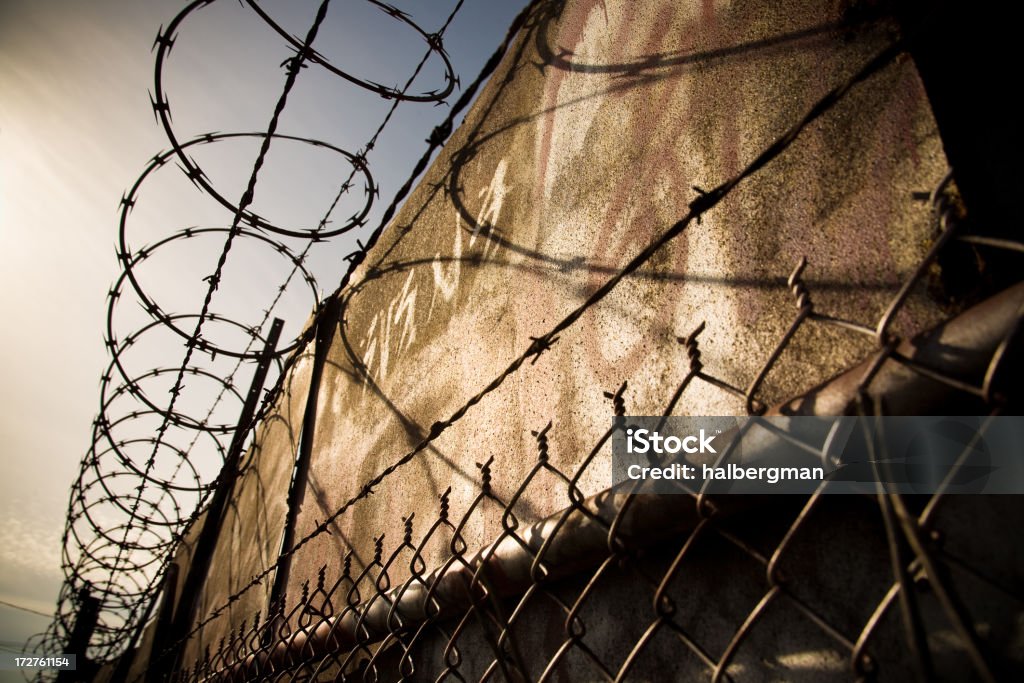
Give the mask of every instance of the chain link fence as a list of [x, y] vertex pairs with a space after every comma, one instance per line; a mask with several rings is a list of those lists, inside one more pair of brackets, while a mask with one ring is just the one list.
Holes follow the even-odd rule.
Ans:
[[[948, 482], [931, 496], [904, 496], [879, 489], [877, 496], [829, 498], [827, 481], [810, 498], [717, 496], [697, 491], [662, 498], [623, 486], [588, 497], [579, 482], [606, 464], [614, 429], [611, 418], [628, 413], [629, 389], [625, 383], [607, 392], [609, 427], [588, 452], [569, 457], [574, 469], [558, 468], [550, 458], [548, 437], [558, 424], [537, 430], [535, 464], [526, 477], [496, 490], [492, 459], [478, 463], [477, 495], [465, 508], [454, 510], [445, 491], [433, 517], [408, 516], [402, 529], [380, 529], [369, 561], [355, 569], [351, 553], [304, 582], [300, 595], [284, 596], [170, 675], [171, 680], [517, 680], [809, 679], [834, 677], [998, 680], [1021, 667], [1019, 570], [1012, 521], [1020, 518], [1012, 499], [947, 495]], [[933, 242], [877, 320], [846, 318], [816, 312], [813, 291], [802, 279], [808, 262], [801, 258], [788, 278], [794, 305], [792, 323], [764, 364], [741, 387], [716, 376], [700, 357], [703, 324], [678, 340], [690, 370], [664, 389], [664, 415], [673, 414], [697, 387], [742, 400], [750, 414], [902, 414], [959, 409], [995, 416], [1019, 404], [1012, 367], [1024, 300], [1019, 286], [995, 296], [911, 340], [897, 337], [892, 325], [913, 292], [933, 285], [940, 259], [954, 247], [972, 252], [1024, 250], [1019, 242], [966, 229], [956, 187], [947, 175], [932, 192], [906, 201], [930, 201], [934, 219]], [[524, 364], [537, 361], [586, 311], [740, 184], [782, 154], [807, 126], [903, 51], [899, 41], [872, 57], [852, 78], [829, 92], [737, 175], [709, 192], [701, 190], [685, 215], [510, 364], [507, 370], [448, 419], [434, 424], [423, 442], [377, 476], [286, 554], [293, 554], [357, 504]], [[867, 361], [802, 396], [772, 407], [760, 399], [760, 389], [799, 331], [817, 324], [872, 341], [876, 350]], [[565, 508], [532, 525], [521, 501], [537, 486]], [[465, 529], [481, 524], [494, 530], [490, 545], [471, 548]], [[961, 356], [951, 362], [941, 346], [961, 341], [971, 330]], [[427, 566], [439, 547], [449, 558], [439, 565]], [[190, 634], [199, 639], [216, 610]], [[985, 528], [985, 548], [973, 536], [977, 527]]]

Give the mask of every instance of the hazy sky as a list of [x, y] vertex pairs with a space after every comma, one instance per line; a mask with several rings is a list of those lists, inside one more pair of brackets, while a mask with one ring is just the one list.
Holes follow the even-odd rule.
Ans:
[[[69, 488], [88, 443], [99, 400], [98, 378], [110, 361], [103, 344], [107, 291], [120, 272], [113, 251], [117, 239], [118, 201], [154, 154], [169, 147], [162, 129], [155, 124], [147, 90], [153, 89], [153, 38], [185, 4], [179, 0], [0, 0], [0, 234], [2, 310], [0, 361], [0, 600], [51, 613], [60, 583], [60, 545]], [[285, 77], [280, 65], [291, 53], [252, 11], [231, 0], [219, 0], [183, 24], [165, 72], [165, 86], [179, 140], [211, 131], [264, 131]], [[316, 49], [360, 76], [390, 85], [403, 82], [426, 49], [421, 37], [359, 0], [335, 0]], [[354, 152], [367, 141], [389, 104], [313, 66], [303, 71], [282, 121], [281, 132], [319, 138]], [[256, 193], [256, 213], [282, 223], [305, 226], [317, 223], [347, 168], [336, 155], [292, 143], [274, 146]], [[191, 225], [226, 226], [231, 215], [196, 191], [170, 163], [145, 183], [128, 229], [136, 248]], [[145, 285], [168, 311], [196, 311], [223, 239], [195, 240], [146, 266]], [[446, 112], [430, 105], [403, 104], [369, 161], [381, 191], [375, 217], [425, 146], [423, 139]], [[468, 83], [500, 40], [522, 1], [468, 0], [445, 40], [457, 73]], [[231, 268], [214, 309], [253, 322], [288, 268], [270, 251], [251, 245], [232, 255]], [[197, 148], [195, 156], [226, 197], [237, 201], [256, 152], [257, 140]], [[311, 260], [322, 294], [334, 290], [355, 237], [344, 236], [317, 248]], [[47, 620], [0, 604], [0, 648], [9, 649], [46, 625]], [[316, 4], [295, 1], [264, 4], [288, 30], [303, 36]], [[157, 336], [132, 361], [138, 369], [181, 363], [182, 348]], [[453, 6], [454, 0], [396, 2], [429, 32], [436, 29]], [[282, 311], [288, 339], [298, 332], [312, 305], [312, 294], [298, 286], [288, 291]], [[121, 338], [146, 319], [131, 301], [120, 305], [115, 326]], [[432, 59], [413, 89], [424, 90], [444, 85], [439, 61]]]

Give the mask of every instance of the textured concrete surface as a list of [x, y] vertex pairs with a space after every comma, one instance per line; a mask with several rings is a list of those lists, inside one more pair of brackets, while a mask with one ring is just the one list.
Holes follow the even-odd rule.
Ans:
[[[831, 88], [842, 82], [894, 38], [892, 25], [845, 25], [838, 3], [814, 0], [776, 2], [613, 2], [570, 0], [542, 5], [468, 115], [342, 295], [345, 311], [325, 369], [318, 401], [313, 458], [295, 532], [300, 539], [455, 411], [686, 211], [698, 188], [710, 188], [734, 175]], [[932, 235], [928, 206], [911, 193], [931, 190], [945, 173], [947, 163], [914, 65], [903, 56], [851, 92], [778, 159], [751, 178], [562, 334], [552, 349], [508, 378], [422, 453], [391, 476], [294, 558], [288, 592], [295, 597], [324, 564], [336, 574], [342, 558], [351, 550], [355, 572], [372, 560], [375, 539], [383, 533], [385, 553], [400, 543], [404, 517], [433, 520], [439, 495], [450, 486], [452, 513], [459, 516], [478, 492], [479, 464], [492, 456], [494, 493], [507, 501], [535, 460], [534, 431], [551, 422], [551, 463], [571, 474], [608, 425], [612, 407], [603, 394], [628, 381], [627, 413], [660, 413], [688, 364], [677, 339], [707, 322], [700, 340], [706, 371], [739, 387], [747, 387], [797, 313], [785, 279], [803, 255], [810, 261], [804, 275], [819, 312], [872, 324], [928, 246]], [[214, 605], [272, 559], [301, 421], [308, 365], [299, 364], [285, 414], [264, 426], [254, 466], [243, 480], [202, 606]], [[759, 396], [768, 405], [802, 392], [862, 358], [870, 345], [855, 334], [814, 327], [802, 331], [763, 385]], [[566, 507], [564, 484], [542, 476], [523, 496], [515, 512], [526, 523]], [[743, 413], [742, 400], [707, 385], [694, 385], [677, 412], [710, 415]], [[897, 321], [899, 331], [921, 329], [947, 314], [921, 292]], [[462, 531], [470, 548], [487, 544], [500, 530], [501, 507], [491, 504]], [[608, 453], [601, 453], [579, 482], [587, 495], [608, 487]], [[249, 593], [236, 615], [250, 618], [266, 592]], [[439, 564], [448, 549], [436, 543], [427, 559]], [[838, 666], [825, 648], [814, 666]], [[796, 654], [788, 666], [792, 671], [809, 667]], [[395, 565], [392, 584], [407, 574], [407, 566]], [[211, 644], [225, 632], [217, 626], [204, 639]], [[795, 631], [781, 638], [794, 647], [801, 640]], [[628, 595], [607, 599], [626, 606]]]
[[[541, 13], [507, 59], [345, 293], [345, 322], [325, 374], [317, 418], [314, 459], [297, 531], [301, 537], [424, 436], [435, 421], [446, 419], [637, 252], [685, 213], [697, 187], [712, 187], [734, 174], [804, 113], [819, 96], [845, 79], [892, 39], [891, 27], [836, 28], [840, 18], [831, 3], [688, 3], [569, 2]], [[506, 499], [534, 461], [533, 431], [551, 421], [552, 463], [571, 472], [606, 426], [612, 408], [602, 394], [628, 381], [627, 410], [635, 415], [659, 411], [686, 368], [685, 352], [674, 340], [706, 320], [701, 346], [707, 371], [738, 386], [748, 385], [797, 311], [784, 280], [802, 255], [810, 261], [805, 276], [820, 312], [872, 322], [927, 247], [931, 233], [927, 206], [910, 195], [933, 187], [946, 171], [939, 140], [912, 63], [902, 58], [860, 87], [805, 133], [783, 156], [745, 184], [578, 321], [536, 364], [526, 365], [411, 462], [340, 519], [334, 534], [316, 542], [293, 566], [292, 590], [324, 564], [334, 566], [350, 546], [363, 564], [381, 532], [397, 543], [404, 515], [435, 510], [437, 496], [451, 485], [454, 510], [474, 496], [478, 462], [494, 456], [495, 488]], [[868, 347], [858, 336], [816, 328], [802, 331], [762, 388], [764, 402], [772, 403], [816, 384], [862, 357]], [[733, 414], [743, 411], [741, 400], [699, 385], [685, 395], [682, 413]], [[541, 486], [527, 493], [521, 510], [525, 519], [540, 517], [565, 505]], [[939, 319], [939, 308], [921, 297], [900, 321], [904, 331]], [[594, 465], [580, 482], [589, 494], [606, 486], [606, 467]], [[483, 514], [467, 535], [483, 544], [498, 520]]]

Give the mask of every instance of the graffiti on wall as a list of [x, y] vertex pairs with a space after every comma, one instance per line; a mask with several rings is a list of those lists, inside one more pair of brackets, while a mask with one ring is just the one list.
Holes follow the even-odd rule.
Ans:
[[[493, 258], [501, 248], [496, 241], [482, 238], [499, 222], [504, 202], [511, 188], [506, 180], [508, 164], [503, 158], [498, 163], [489, 183], [478, 194], [479, 206], [478, 219], [470, 226], [459, 211], [455, 209], [453, 238], [449, 257], [437, 250], [428, 267], [414, 267], [410, 269], [402, 287], [386, 306], [373, 315], [369, 322], [361, 345], [366, 376], [376, 381], [385, 380], [397, 360], [416, 343], [418, 327], [430, 321], [439, 305], [454, 306], [459, 299], [465, 298], [465, 293], [461, 293], [463, 262], [470, 259], [478, 264]], [[430, 300], [425, 314], [416, 309], [421, 287]]]

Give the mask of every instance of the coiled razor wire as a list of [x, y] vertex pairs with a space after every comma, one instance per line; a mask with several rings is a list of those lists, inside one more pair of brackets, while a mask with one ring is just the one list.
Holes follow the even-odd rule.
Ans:
[[[231, 435], [250, 426], [213, 418], [244, 402], [245, 387], [236, 386], [241, 372], [253, 366], [264, 350], [267, 325], [292, 283], [299, 280], [310, 291], [312, 309], [319, 307], [317, 282], [305, 263], [313, 245], [364, 226], [378, 191], [366, 159], [401, 103], [443, 103], [459, 83], [443, 44], [443, 34], [463, 3], [459, 0], [438, 32], [428, 33], [403, 11], [377, 0], [364, 0], [388, 17], [412, 29], [424, 42], [427, 50], [403, 88], [392, 88], [354, 76], [312, 49], [331, 2], [323, 1], [304, 40], [289, 35], [256, 0], [247, 0], [248, 7], [286, 41], [295, 52], [284, 64], [286, 80], [266, 132], [207, 133], [182, 142], [174, 130], [163, 74], [179, 30], [200, 10], [216, 0], [196, 0], [185, 7], [156, 37], [153, 110], [170, 144], [170, 149], [155, 156], [121, 199], [117, 256], [123, 271], [109, 292], [105, 339], [112, 360], [100, 378], [100, 410], [93, 424], [92, 439], [70, 493], [61, 562], [65, 575], [53, 623], [29, 644], [37, 652], [62, 652], [74, 626], [80, 592], [85, 589], [99, 598], [100, 615], [88, 651], [90, 659], [103, 662], [117, 656], [129, 644], [150, 611], [170, 555], [218, 482], [201, 463], [223, 462]], [[280, 118], [300, 71], [310, 63], [393, 103], [364, 148], [354, 153], [320, 140], [277, 132]], [[293, 227], [274, 224], [251, 210], [259, 174], [272, 143], [283, 140], [323, 149], [341, 157], [351, 168], [321, 220], [313, 227]], [[130, 242], [130, 217], [145, 181], [171, 161], [199, 188], [234, 216], [229, 226], [187, 227], [139, 248]], [[139, 279], [138, 268], [169, 245], [194, 244], [211, 238], [222, 241], [217, 266], [208, 278], [205, 298], [196, 312], [169, 313]], [[292, 267], [258, 320], [238, 320], [210, 310], [232, 247], [242, 241], [273, 250]], [[258, 140], [261, 147], [242, 196], [234, 202], [215, 187], [190, 153], [193, 148], [236, 139]], [[129, 350], [144, 348], [161, 330], [169, 330], [183, 342], [184, 358], [181, 363], [133, 373], [125, 359]], [[148, 314], [150, 321], [120, 339], [115, 330], [116, 310], [131, 298]], [[443, 85], [416, 93], [411, 86], [431, 57], [443, 64]], [[212, 400], [200, 406], [179, 399], [187, 383], [208, 383], [214, 390]], [[335, 224], [331, 219], [342, 198], [361, 190], [363, 203], [351, 217]], [[207, 329], [211, 323], [234, 332], [245, 344], [228, 345], [213, 341]], [[272, 349], [278, 371], [303, 340]], [[227, 374], [213, 367], [217, 357], [234, 359], [234, 367]], [[299, 250], [279, 238], [297, 238], [305, 241]], [[168, 400], [160, 386], [173, 378]], [[411, 184], [393, 202], [387, 221]]]

